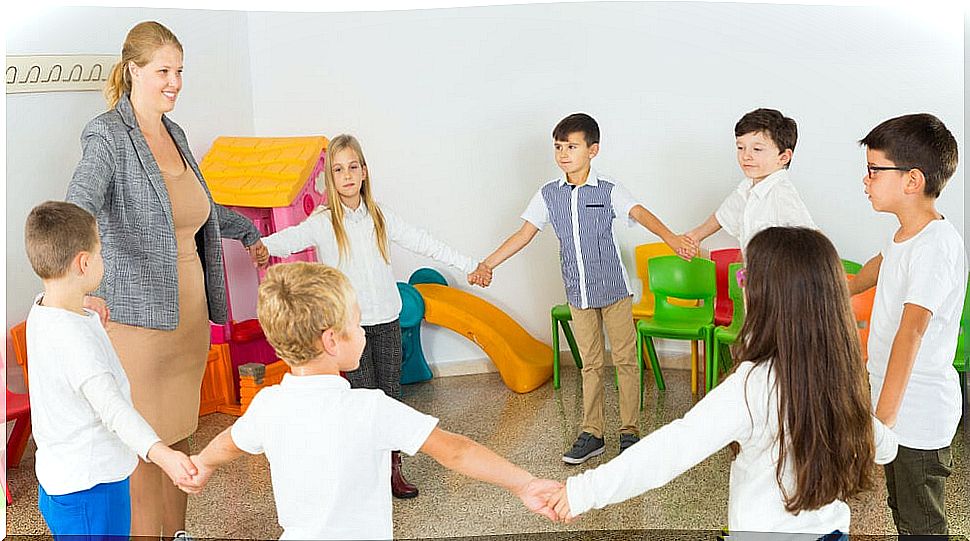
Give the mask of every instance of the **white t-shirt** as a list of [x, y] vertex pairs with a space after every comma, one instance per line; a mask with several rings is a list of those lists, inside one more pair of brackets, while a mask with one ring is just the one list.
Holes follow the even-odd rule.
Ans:
[[[797, 516], [785, 510], [783, 495], [775, 477], [778, 454], [777, 435], [778, 431], [777, 394], [773, 392], [774, 374], [769, 363], [744, 363], [681, 418], [653, 432], [610, 462], [567, 480], [567, 497], [573, 515], [622, 501], [667, 483], [733, 441], [737, 441], [742, 448], [730, 467], [728, 522], [731, 532], [829, 533], [835, 530], [849, 531], [850, 509], [846, 503], [838, 500], [812, 511], [802, 511]], [[895, 458], [897, 446], [894, 434], [873, 416], [876, 463], [883, 464]], [[795, 484], [790, 460], [782, 480], [788, 488]]]
[[950, 445], [961, 417], [961, 394], [958, 374], [953, 366], [962, 309], [967, 283], [967, 259], [962, 239], [952, 224], [946, 219], [929, 222], [918, 234], [903, 242], [896, 242], [891, 238], [883, 250], [873, 307], [868, 345], [868, 367], [873, 407], [877, 406], [888, 365], [891, 348], [898, 329], [905, 304], [910, 303], [928, 309], [932, 315], [917, 352], [910, 377], [903, 395], [894, 429], [901, 445], [915, 449], [932, 450]]
[[[328, 210], [314, 213], [298, 225], [287, 228], [263, 238], [263, 242], [273, 256], [284, 257], [311, 247], [315, 248], [318, 261], [336, 267], [348, 277], [357, 295], [361, 311], [361, 324], [367, 326], [391, 322], [399, 317], [402, 303], [391, 265], [383, 259], [377, 245], [374, 224], [365, 204], [361, 203], [355, 211], [344, 207], [344, 227], [348, 238], [349, 252], [341, 259]], [[477, 268], [477, 262], [431, 236], [427, 231], [410, 225], [382, 205], [388, 240], [414, 253], [425, 256], [459, 269], [467, 275]]]
[[791, 180], [787, 169], [782, 169], [773, 173], [754, 185], [752, 179], [746, 178], [741, 181], [736, 189], [722, 203], [715, 213], [716, 220], [726, 232], [738, 239], [742, 250], [746, 250], [747, 244], [755, 234], [770, 227], [779, 226], [817, 228]]
[[37, 447], [35, 468], [38, 481], [48, 494], [61, 495], [88, 489], [98, 484], [124, 480], [135, 470], [139, 456], [146, 458], [149, 448], [161, 440], [132, 406], [129, 382], [97, 314], [91, 310], [82, 315], [63, 309], [43, 306], [35, 302], [27, 318], [26, 332], [32, 431]]
[[280, 384], [265, 388], [258, 393], [245, 413], [231, 428], [231, 436], [237, 447], [250, 454], [265, 453], [269, 462], [279, 524], [285, 529], [281, 539], [392, 539], [393, 531], [390, 474], [390, 452], [397, 449], [412, 455], [418, 451], [438, 423], [437, 419], [419, 412], [387, 396], [380, 390], [352, 389], [345, 379], [332, 375], [296, 376], [287, 373]]

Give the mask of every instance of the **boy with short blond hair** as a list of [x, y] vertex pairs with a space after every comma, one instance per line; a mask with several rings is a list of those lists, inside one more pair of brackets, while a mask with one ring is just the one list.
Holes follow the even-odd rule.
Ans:
[[528, 508], [552, 519], [556, 517], [547, 505], [548, 497], [562, 485], [538, 479], [472, 440], [437, 428], [438, 420], [389, 397], [379, 390], [353, 388], [339, 374], [357, 368], [366, 339], [360, 324], [360, 310], [349, 281], [340, 271], [322, 264], [301, 262], [271, 266], [259, 288], [257, 312], [266, 337], [291, 370], [279, 384], [262, 389], [255, 397], [245, 414], [192, 458], [200, 472], [191, 482], [180, 485], [188, 492], [200, 491], [215, 469], [245, 453], [266, 455], [269, 461], [279, 523], [284, 528], [283, 539], [390, 539], [393, 533], [390, 470], [390, 451], [400, 449], [408, 454], [423, 451], [448, 468], [507, 489], [520, 498]]
[[900, 225], [881, 252], [866, 263], [849, 285], [852, 295], [876, 286], [868, 343], [868, 370], [875, 415], [895, 432], [900, 443], [896, 459], [885, 466], [888, 501], [899, 535], [944, 535], [948, 533], [945, 511], [945, 482], [952, 470], [951, 444], [963, 410], [959, 379], [953, 365], [967, 280], [967, 260], [963, 242], [955, 226], [935, 209], [935, 203], [948, 179], [954, 174], [959, 159], [956, 139], [939, 119], [929, 114], [910, 114], [890, 119], [877, 126], [858, 143], [866, 147], [867, 170], [862, 182], [874, 210], [894, 214]]
[[686, 234], [698, 244], [722, 228], [737, 239], [743, 252], [748, 242], [758, 232], [769, 227], [780, 226], [817, 228], [791, 180], [788, 172], [797, 140], [797, 125], [794, 120], [773, 109], [760, 108], [746, 114], [737, 122], [734, 130], [736, 141], [738, 163], [745, 177], [712, 215], [706, 221]]
[[579, 464], [604, 452], [604, 373], [605, 367], [604, 326], [612, 348], [612, 362], [618, 373], [620, 419], [619, 453], [639, 441], [639, 377], [635, 347], [635, 330], [632, 317], [632, 291], [614, 230], [614, 220], [620, 220], [628, 225], [637, 223], [658, 236], [682, 257], [689, 260], [696, 254], [696, 245], [687, 237], [675, 235], [664, 223], [637, 201], [625, 187], [591, 168], [591, 160], [599, 153], [600, 131], [597, 122], [588, 114], [576, 113], [563, 118], [553, 130], [554, 159], [564, 175], [541, 185], [522, 214], [523, 225], [484, 260], [476, 274], [483, 285], [489, 283], [493, 269], [528, 245], [540, 230], [551, 224], [560, 244], [561, 270], [578, 346], [582, 357], [583, 417], [581, 432], [572, 446], [561, 458], [567, 464]]
[[36, 299], [27, 318], [26, 331], [31, 410], [32, 433], [37, 446], [35, 468], [39, 484], [37, 505], [54, 536], [68, 535], [128, 538], [130, 531], [130, 501], [128, 481], [140, 457], [157, 463], [174, 482], [184, 481], [197, 472], [187, 456], [166, 446], [132, 406], [129, 383], [97, 313], [84, 307], [85, 296], [99, 287], [104, 272], [96, 221], [92, 214], [71, 203], [51, 201], [36, 206], [27, 217], [25, 228], [26, 253], [33, 269], [43, 282], [45, 292]]

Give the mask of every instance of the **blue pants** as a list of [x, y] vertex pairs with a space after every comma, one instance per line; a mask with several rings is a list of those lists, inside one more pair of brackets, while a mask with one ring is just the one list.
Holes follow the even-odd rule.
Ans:
[[131, 510], [128, 479], [116, 482], [99, 484], [89, 489], [62, 495], [48, 495], [41, 485], [38, 489], [38, 506], [49, 528], [56, 538], [61, 540], [68, 536], [87, 536], [79, 539], [113, 541], [127, 540], [130, 534]]

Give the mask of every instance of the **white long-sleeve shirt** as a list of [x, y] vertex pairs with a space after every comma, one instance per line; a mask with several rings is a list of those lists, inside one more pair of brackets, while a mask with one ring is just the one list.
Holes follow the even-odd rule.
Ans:
[[[655, 431], [608, 463], [567, 480], [567, 498], [573, 515], [622, 501], [665, 484], [733, 441], [737, 441], [742, 448], [731, 466], [729, 488], [728, 521], [731, 532], [828, 533], [837, 530], [849, 532], [850, 510], [845, 502], [837, 500], [816, 510], [792, 514], [784, 509], [784, 497], [774, 475], [778, 458], [777, 392], [768, 392], [774, 382], [774, 375], [769, 363], [756, 364], [745, 362], [683, 417]], [[894, 433], [873, 417], [876, 463], [885, 464], [896, 458], [897, 442]], [[782, 478], [787, 488], [795, 486], [790, 460]]]
[[61, 495], [88, 489], [98, 484], [124, 480], [134, 471], [139, 456], [147, 460], [148, 450], [160, 439], [132, 405], [128, 380], [97, 313], [87, 310], [86, 316], [58, 308], [43, 306], [35, 302], [28, 316], [26, 329], [32, 429], [37, 448], [35, 469], [39, 482], [50, 495]]
[[742, 250], [746, 250], [747, 244], [754, 235], [767, 228], [777, 226], [817, 228], [791, 180], [788, 169], [780, 169], [756, 184], [752, 179], [744, 178], [733, 192], [724, 200], [715, 213], [715, 218], [725, 231], [738, 239]]
[[[402, 305], [391, 265], [383, 259], [378, 248], [373, 220], [365, 204], [361, 202], [357, 209], [352, 210], [344, 207], [345, 215], [343, 224], [349, 241], [349, 254], [341, 258], [333, 230], [329, 209], [314, 213], [301, 223], [263, 238], [263, 242], [272, 256], [285, 257], [310, 247], [315, 248], [318, 261], [336, 267], [348, 277], [356, 293], [361, 311], [361, 324], [367, 326], [391, 322], [399, 317]], [[456, 268], [467, 274], [475, 270], [477, 262], [431, 236], [427, 231], [410, 225], [382, 205], [388, 240], [414, 253], [428, 257]]]

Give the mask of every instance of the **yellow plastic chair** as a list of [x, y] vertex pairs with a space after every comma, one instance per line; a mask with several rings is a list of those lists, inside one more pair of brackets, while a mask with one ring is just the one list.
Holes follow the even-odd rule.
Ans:
[[[676, 254], [666, 243], [660, 242], [641, 244], [635, 247], [635, 262], [636, 272], [642, 283], [640, 301], [633, 305], [632, 313], [635, 320], [639, 320], [653, 317], [655, 310], [655, 297], [649, 286], [649, 277], [648, 262], [651, 258]], [[693, 381], [692, 388], [696, 394], [697, 384], [696, 368], [698, 365], [698, 356], [699, 352], [698, 341], [691, 341], [691, 355], [692, 377]], [[671, 303], [677, 306], [697, 306], [697, 302], [692, 300], [678, 299], [670, 299]]]

